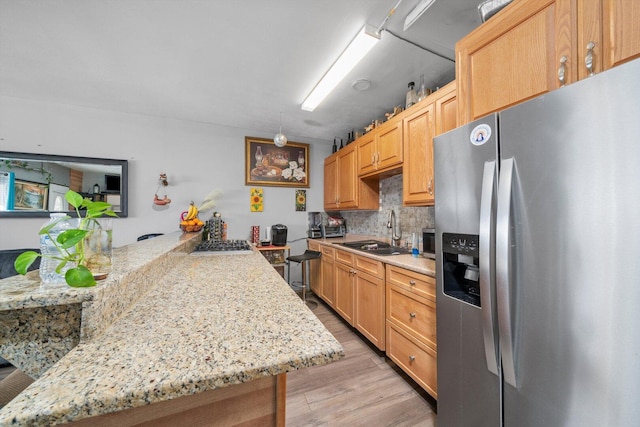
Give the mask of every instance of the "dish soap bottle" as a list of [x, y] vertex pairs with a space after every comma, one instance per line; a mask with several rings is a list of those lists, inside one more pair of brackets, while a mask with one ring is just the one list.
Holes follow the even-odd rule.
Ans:
[[417, 102], [417, 94], [415, 90], [415, 83], [411, 81], [408, 85], [408, 91], [406, 95], [406, 97], [405, 108], [409, 108]]

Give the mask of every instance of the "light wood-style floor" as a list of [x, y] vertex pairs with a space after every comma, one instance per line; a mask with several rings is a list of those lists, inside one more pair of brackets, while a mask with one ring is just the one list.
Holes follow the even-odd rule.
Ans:
[[[326, 304], [312, 296], [308, 299], [318, 302], [318, 307], [312, 310], [328, 329], [340, 342], [344, 347], [346, 356], [342, 360], [326, 365], [287, 373], [286, 427], [320, 426], [379, 427], [389, 426], [398, 427], [420, 426], [431, 427], [436, 426], [435, 401], [379, 352], [368, 345], [356, 331], [341, 320]], [[0, 368], [0, 380], [10, 373], [14, 367]]]
[[363, 426], [372, 427], [395, 426], [436, 426], [435, 401], [387, 359], [367, 344], [355, 330], [341, 320], [327, 305], [311, 296], [310, 300], [319, 301], [318, 307], [312, 310], [328, 329], [340, 342], [345, 350], [346, 358], [328, 365], [310, 368], [292, 372], [287, 375], [286, 425], [290, 427], [313, 426]]

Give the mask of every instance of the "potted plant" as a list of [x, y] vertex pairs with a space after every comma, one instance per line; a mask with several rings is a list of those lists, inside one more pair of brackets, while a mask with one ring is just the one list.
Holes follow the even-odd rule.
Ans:
[[[78, 217], [78, 223], [77, 228], [68, 229], [59, 234], [57, 238], [52, 240], [60, 252], [55, 258], [60, 261], [55, 271], [60, 272], [68, 263], [74, 266], [65, 272], [65, 280], [68, 285], [74, 287], [90, 287], [96, 285], [96, 272], [91, 270], [96, 265], [88, 258], [88, 254], [95, 255], [95, 248], [96, 234], [102, 230], [98, 219], [105, 215], [117, 218], [109, 203], [90, 200], [69, 189], [65, 195], [67, 202], [74, 207]], [[33, 251], [26, 251], [17, 258], [14, 264], [16, 271], [25, 276], [29, 267], [39, 256], [48, 257]], [[59, 222], [71, 218], [67, 216], [48, 224], [40, 230], [39, 234], [49, 234], [50, 230]], [[103, 272], [98, 272], [99, 278], [107, 277]], [[80, 209], [86, 209], [85, 217], [81, 215]], [[110, 239], [110, 230], [108, 238]]]

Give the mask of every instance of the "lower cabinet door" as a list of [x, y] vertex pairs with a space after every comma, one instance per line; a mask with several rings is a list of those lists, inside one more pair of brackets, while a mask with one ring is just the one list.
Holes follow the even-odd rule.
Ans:
[[386, 346], [387, 356], [393, 361], [419, 384], [423, 388], [432, 396], [437, 399], [437, 352], [413, 337], [392, 323], [387, 321], [387, 341]]
[[353, 271], [352, 267], [346, 265], [339, 262], [335, 262], [335, 284], [336, 288], [335, 303], [335, 309], [352, 327], [354, 324], [354, 310]]
[[385, 351], [385, 284], [382, 278], [372, 276], [361, 271], [357, 271], [355, 278], [355, 327], [360, 332], [372, 343], [379, 349]]

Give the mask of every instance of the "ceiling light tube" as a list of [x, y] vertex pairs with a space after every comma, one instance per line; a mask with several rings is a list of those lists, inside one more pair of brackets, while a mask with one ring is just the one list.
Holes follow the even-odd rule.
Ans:
[[428, 8], [432, 6], [435, 0], [421, 0], [419, 4], [406, 16], [404, 24], [404, 32], [413, 25]]
[[377, 43], [380, 39], [380, 35], [376, 32], [374, 28], [366, 24], [358, 33], [349, 45], [322, 78], [303, 102], [301, 108], [307, 111], [313, 111], [329, 94], [337, 85]]

